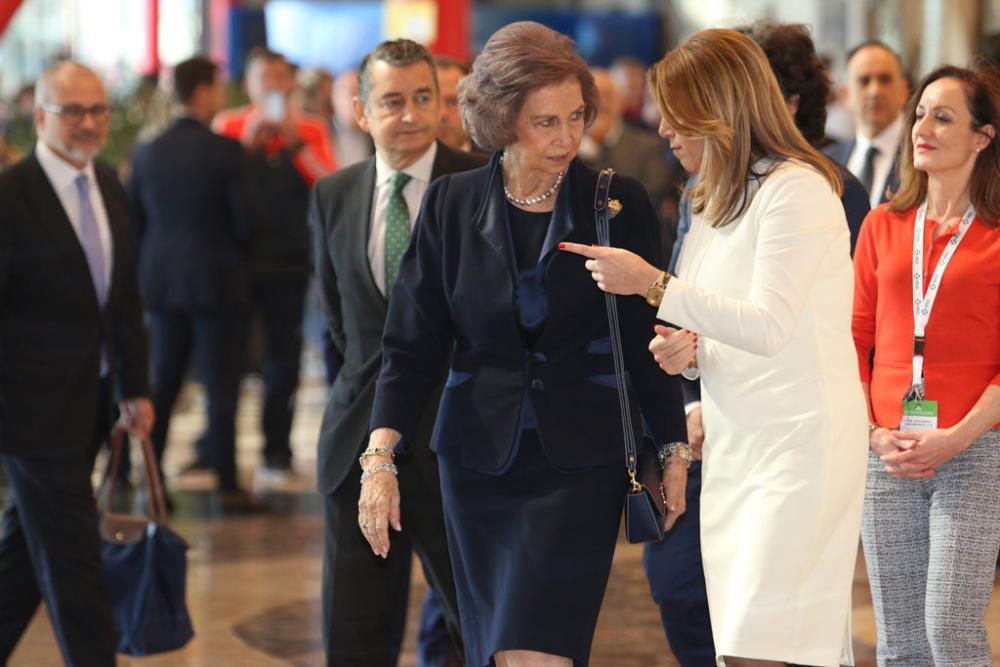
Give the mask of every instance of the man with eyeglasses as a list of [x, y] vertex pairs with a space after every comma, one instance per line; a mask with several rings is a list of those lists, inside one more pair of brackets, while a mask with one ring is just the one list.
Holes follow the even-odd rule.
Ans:
[[153, 408], [147, 397], [147, 350], [136, 281], [136, 256], [127, 198], [112, 169], [92, 161], [107, 141], [109, 113], [103, 84], [92, 70], [68, 61], [46, 70], [38, 83], [35, 121], [39, 139], [32, 154], [0, 175], [0, 327], [0, 457], [12, 485], [0, 539], [0, 662], [5, 665], [42, 599], [46, 604], [65, 665], [114, 666], [116, 640], [103, 579], [97, 513], [90, 480], [96, 450], [109, 431], [112, 398], [118, 401], [122, 423], [139, 437], [148, 437], [153, 421]]
[[419, 436], [398, 452], [395, 461], [402, 490], [404, 531], [395, 535], [387, 560], [373, 554], [358, 526], [357, 513], [362, 481], [359, 459], [367, 441], [375, 381], [381, 366], [381, 338], [395, 275], [429, 182], [440, 175], [472, 169], [484, 163], [484, 158], [456, 151], [437, 140], [440, 120], [439, 91], [432, 57], [425, 47], [406, 39], [383, 42], [365, 57], [360, 67], [358, 96], [353, 99], [354, 112], [361, 128], [372, 136], [376, 155], [317, 182], [309, 211], [315, 246], [315, 267], [334, 344], [345, 360], [332, 387], [318, 442], [318, 482], [325, 499], [325, 533], [323, 596], [323, 630], [328, 666], [371, 667], [397, 664], [405, 621], [411, 554], [416, 551], [446, 619], [451, 642], [425, 663], [437, 666], [462, 664], [455, 589], [447, 549], [436, 460], [428, 446], [440, 392], [429, 398]]

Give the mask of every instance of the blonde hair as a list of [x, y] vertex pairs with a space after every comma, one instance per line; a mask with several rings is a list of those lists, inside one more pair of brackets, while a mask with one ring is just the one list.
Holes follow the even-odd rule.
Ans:
[[807, 142], [795, 125], [764, 52], [752, 39], [734, 30], [711, 29], [698, 32], [655, 64], [649, 72], [649, 82], [659, 110], [667, 124], [681, 136], [705, 139], [705, 145], [698, 182], [691, 192], [693, 211], [705, 214], [715, 228], [729, 225], [744, 213], [753, 196], [752, 181], [765, 178], [776, 165], [759, 174], [753, 171], [754, 164], [765, 157], [797, 161], [814, 169], [827, 180], [838, 195], [842, 194], [843, 184], [836, 166]]

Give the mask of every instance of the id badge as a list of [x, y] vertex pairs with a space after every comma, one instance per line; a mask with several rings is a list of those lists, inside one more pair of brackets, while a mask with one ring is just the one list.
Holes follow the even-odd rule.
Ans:
[[903, 400], [903, 415], [899, 429], [907, 431], [919, 431], [936, 429], [938, 424], [938, 402], [926, 400]]

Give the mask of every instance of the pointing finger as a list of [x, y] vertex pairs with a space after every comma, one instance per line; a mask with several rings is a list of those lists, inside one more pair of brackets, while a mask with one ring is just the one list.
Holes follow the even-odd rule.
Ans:
[[599, 246], [590, 246], [582, 244], [567, 242], [563, 242], [558, 245], [558, 249], [568, 252], [580, 255], [589, 258], [594, 259], [602, 257], [607, 250]]

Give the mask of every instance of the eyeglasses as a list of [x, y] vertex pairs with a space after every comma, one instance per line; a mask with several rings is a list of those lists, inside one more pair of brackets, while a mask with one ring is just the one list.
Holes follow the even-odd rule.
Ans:
[[48, 103], [44, 103], [39, 106], [46, 111], [64, 116], [68, 120], [74, 123], [79, 123], [84, 120], [85, 116], [89, 115], [96, 121], [102, 121], [107, 120], [110, 115], [110, 109], [107, 105], [99, 104], [88, 107], [75, 104], [65, 105], [60, 105]]

